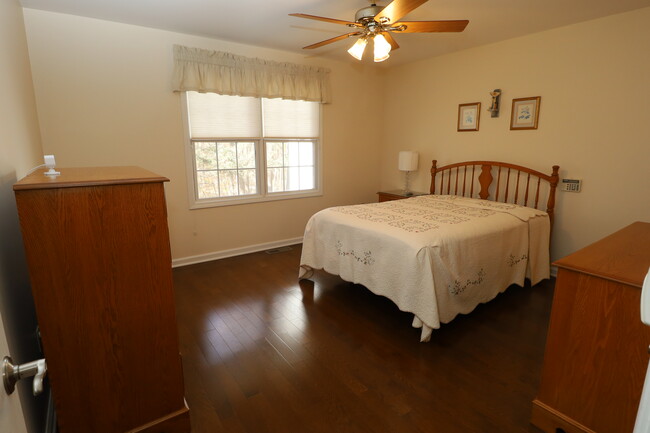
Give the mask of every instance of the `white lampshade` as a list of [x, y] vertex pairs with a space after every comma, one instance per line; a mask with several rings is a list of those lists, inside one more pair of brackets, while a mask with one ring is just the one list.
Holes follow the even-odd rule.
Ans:
[[360, 37], [355, 43], [348, 51], [349, 54], [358, 60], [361, 60], [366, 46], [367, 44], [367, 39], [364, 37]]
[[398, 166], [399, 170], [404, 171], [413, 171], [417, 170], [419, 156], [418, 152], [412, 151], [399, 151], [399, 162]]
[[380, 62], [385, 60], [389, 58], [389, 54], [392, 48], [390, 44], [386, 41], [385, 37], [381, 34], [377, 34], [374, 38], [374, 62]]

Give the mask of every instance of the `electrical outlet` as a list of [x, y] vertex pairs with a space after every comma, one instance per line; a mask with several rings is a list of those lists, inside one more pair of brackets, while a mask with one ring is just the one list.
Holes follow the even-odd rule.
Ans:
[[561, 185], [560, 189], [561, 191], [572, 192], [580, 192], [581, 190], [582, 179], [561, 179]]

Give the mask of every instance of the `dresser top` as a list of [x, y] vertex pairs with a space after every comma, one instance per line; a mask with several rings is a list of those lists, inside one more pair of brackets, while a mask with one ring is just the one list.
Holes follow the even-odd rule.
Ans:
[[94, 167], [72, 168], [56, 168], [62, 174], [55, 176], [45, 176], [46, 169], [40, 169], [18, 181], [13, 187], [15, 191], [22, 190], [41, 189], [74, 187], [108, 185], [165, 182], [170, 180], [140, 167], [130, 166], [124, 166], [120, 167]]
[[650, 223], [642, 222], [636, 222], [570, 255], [558, 260], [553, 264], [561, 268], [568, 269], [596, 276], [641, 288], [645, 276], [650, 268]]

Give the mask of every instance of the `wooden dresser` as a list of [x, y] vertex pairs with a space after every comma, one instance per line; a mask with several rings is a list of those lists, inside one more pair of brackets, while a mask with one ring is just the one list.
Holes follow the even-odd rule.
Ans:
[[60, 432], [67, 433], [167, 432], [178, 433], [190, 432], [189, 413], [184, 401], [184, 387], [175, 315], [169, 237], [163, 184], [167, 179], [138, 167], [106, 167], [102, 168], [61, 168], [61, 176], [51, 179], [39, 171], [16, 183], [14, 188], [30, 274], [33, 294]]
[[558, 271], [539, 393], [534, 401], [531, 422], [547, 433], [562, 431], [569, 433], [632, 433], [649, 358], [650, 328], [642, 324], [640, 317], [640, 294], [643, 281], [650, 265], [650, 223], [637, 222], [577, 252], [557, 261]]

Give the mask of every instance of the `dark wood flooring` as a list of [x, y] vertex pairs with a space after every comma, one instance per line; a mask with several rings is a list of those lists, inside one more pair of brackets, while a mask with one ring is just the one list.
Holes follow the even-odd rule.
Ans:
[[411, 327], [412, 315], [400, 312], [392, 302], [363, 288], [322, 272], [315, 275], [314, 282], [297, 283], [300, 248], [297, 244], [292, 251], [271, 255], [263, 252], [175, 269], [174, 276], [181, 351], [183, 355], [186, 392], [194, 433], [358, 432], [495, 433], [540, 432], [529, 423], [531, 404], [538, 388], [554, 282], [549, 280], [531, 288], [512, 287], [496, 299], [434, 331], [431, 342], [419, 343], [420, 331]]

